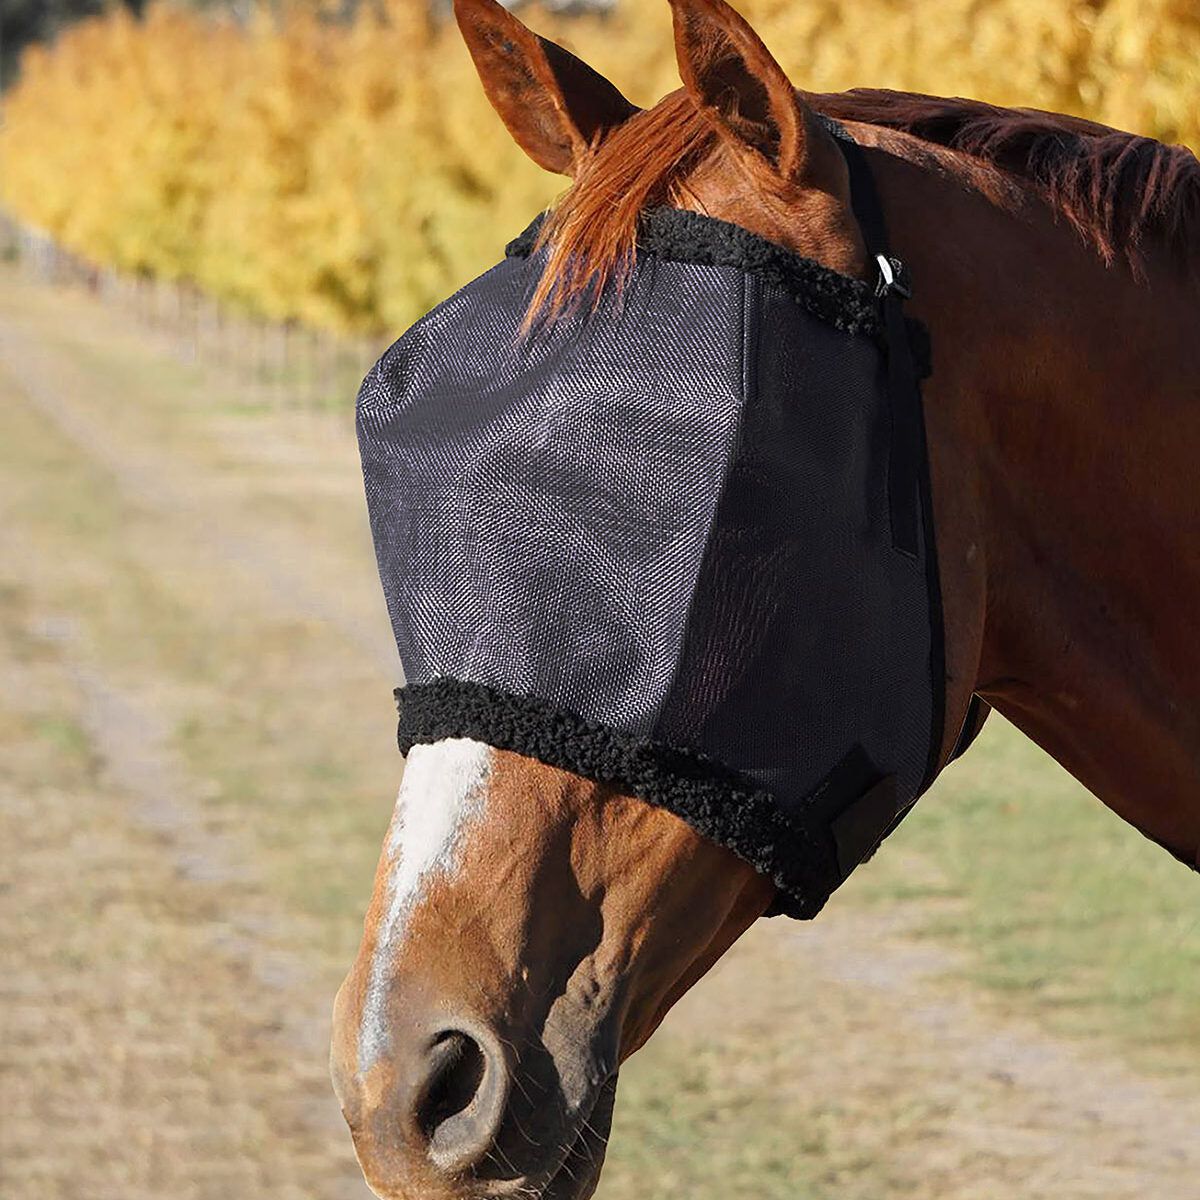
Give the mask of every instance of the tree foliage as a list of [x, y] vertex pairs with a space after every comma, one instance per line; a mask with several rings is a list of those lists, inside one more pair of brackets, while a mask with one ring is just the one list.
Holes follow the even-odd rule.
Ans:
[[136, 15], [143, 10], [145, 0], [0, 0], [0, 91], [14, 78], [16, 65], [23, 48], [32, 43], [50, 40], [75, 20], [103, 13], [108, 7], [121, 2]]
[[[140, 22], [119, 8], [70, 28], [50, 47], [30, 47], [0, 130], [0, 197], [13, 212], [93, 259], [129, 270], [194, 279], [200, 286], [266, 314], [334, 328], [398, 328], [497, 257], [503, 244], [564, 185], [526, 162], [489, 108], [454, 26], [430, 19], [426, 0], [380, 0], [357, 5], [354, 20], [334, 23], [319, 4], [259, 11], [244, 23], [164, 3], [150, 8]], [[1200, 7], [1187, 0], [884, 0], [740, 0], [799, 86], [826, 91], [862, 84], [960, 95], [1071, 112], [1133, 130], [1200, 146]], [[603, 18], [568, 19], [530, 7], [525, 18], [588, 58], [638, 102], [647, 105], [677, 85], [667, 4], [638, 0]]]

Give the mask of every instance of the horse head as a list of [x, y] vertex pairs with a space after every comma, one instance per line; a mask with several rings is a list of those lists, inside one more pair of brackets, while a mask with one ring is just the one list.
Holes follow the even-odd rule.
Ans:
[[[413, 744], [379, 866], [359, 954], [335, 1002], [332, 1066], [336, 1089], [367, 1178], [380, 1197], [432, 1199], [518, 1194], [568, 1200], [590, 1196], [600, 1172], [621, 1062], [645, 1042], [673, 1004], [775, 900], [778, 882], [671, 811], [566, 763], [489, 744], [487, 737], [449, 736]], [[560, 47], [536, 37], [494, 0], [456, 0], [457, 17], [489, 98], [515, 139], [539, 165], [573, 178], [572, 189], [553, 215], [546, 270], [533, 306], [568, 310], [605, 271], [620, 276], [640, 211], [663, 204], [731, 223], [851, 280], [867, 280], [870, 260], [852, 206], [847, 162], [826, 122], [798, 94], [751, 27], [721, 0], [672, 0], [682, 89], [646, 112], [632, 106], [612, 85]]]

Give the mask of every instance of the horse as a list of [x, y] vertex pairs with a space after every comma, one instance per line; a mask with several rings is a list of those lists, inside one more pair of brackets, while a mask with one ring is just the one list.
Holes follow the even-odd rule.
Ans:
[[[1200, 488], [1200, 165], [1188, 151], [1067, 116], [873, 89], [819, 95], [796, 90], [751, 26], [722, 0], [671, 0], [682, 89], [643, 111], [569, 52], [534, 35], [494, 0], [455, 0], [456, 15], [488, 96], [512, 136], [536, 163], [573, 180], [542, 232], [548, 260], [533, 308], [568, 309], [598, 283], [619, 288], [644, 209], [663, 205], [725, 220], [851, 278], [870, 283], [877, 273], [852, 205], [847, 164], [830, 126], [839, 122], [870, 165], [894, 247], [918, 285], [909, 309], [931, 330], [936, 362], [923, 399], [944, 627], [944, 713], [935, 766], [947, 763], [974, 696], [1004, 714], [1123, 819], [1188, 865], [1200, 868]], [[368, 1183], [380, 1197], [430, 1200], [509, 1195], [584, 1200], [598, 1185], [622, 1062], [646, 1042], [672, 1006], [774, 901], [773, 881], [663, 807], [539, 758], [458, 736], [412, 747], [374, 883], [359, 953], [335, 1000], [331, 1062], [335, 1088]]]

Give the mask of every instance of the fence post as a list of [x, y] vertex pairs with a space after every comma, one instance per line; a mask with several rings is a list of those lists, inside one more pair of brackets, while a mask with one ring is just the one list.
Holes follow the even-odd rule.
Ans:
[[340, 422], [343, 413], [353, 421], [353, 398], [359, 382], [381, 352], [381, 338], [372, 334], [336, 335], [291, 319], [276, 322], [258, 314], [237, 313], [219, 298], [182, 279], [169, 280], [138, 271], [126, 273], [110, 265], [97, 264], [61, 246], [47, 234], [0, 211], [0, 259], [12, 258], [22, 278], [45, 286], [85, 286], [96, 300], [124, 311], [137, 324], [158, 334], [176, 357], [190, 365], [218, 369], [243, 388], [248, 399], [270, 402], [273, 406], [333, 412]]

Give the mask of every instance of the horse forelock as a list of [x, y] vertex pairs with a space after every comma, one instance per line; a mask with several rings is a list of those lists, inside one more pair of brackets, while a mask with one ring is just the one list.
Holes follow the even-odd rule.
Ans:
[[684, 197], [687, 177], [714, 151], [718, 135], [687, 92], [681, 89], [669, 95], [651, 109], [640, 111], [605, 135], [544, 224], [538, 244], [548, 250], [547, 262], [529, 306], [527, 324], [538, 318], [551, 318], [578, 305], [590, 293], [597, 301], [609, 284], [620, 290], [632, 265], [640, 215], [653, 206], [678, 204]]

